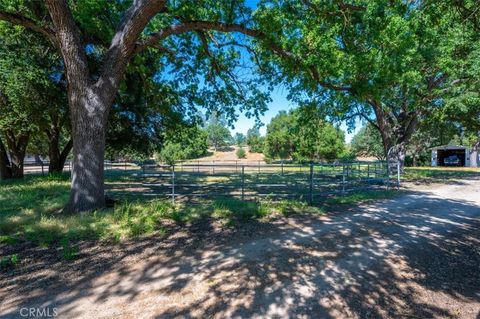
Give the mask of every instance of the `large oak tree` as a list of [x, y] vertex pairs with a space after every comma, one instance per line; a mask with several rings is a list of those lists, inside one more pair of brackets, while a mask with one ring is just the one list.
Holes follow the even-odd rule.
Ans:
[[[322, 108], [327, 116], [346, 121], [352, 126], [359, 117], [378, 130], [381, 135], [385, 154], [390, 151], [391, 157], [403, 163], [409, 141], [423, 119], [429, 116], [430, 112], [444, 104], [443, 99], [446, 87], [458, 83], [452, 71], [454, 65], [448, 57], [453, 56], [458, 48], [458, 43], [454, 41], [458, 33], [458, 27], [450, 24], [448, 19], [436, 15], [435, 8], [424, 1], [393, 1], [385, 0], [331, 1], [310, 0], [294, 1], [265, 0], [256, 16], [264, 32], [273, 34], [284, 50], [289, 51], [289, 58], [279, 58], [274, 55], [266, 59], [281, 65], [282, 75], [280, 81], [286, 80], [293, 88], [292, 97], [302, 103], [316, 105]], [[266, 51], [266, 56], [271, 55], [270, 51]]]
[[[203, 1], [197, 4], [189, 1], [172, 3], [162, 0], [137, 0], [130, 2], [99, 1], [98, 8], [92, 4], [82, 8], [82, 2], [72, 2], [65, 0], [47, 0], [43, 3], [36, 1], [21, 1], [13, 5], [9, 2], [1, 2], [0, 19], [22, 26], [43, 35], [60, 53], [63, 59], [68, 86], [68, 101], [72, 126], [73, 148], [73, 164], [71, 194], [65, 210], [74, 212], [87, 211], [105, 207], [103, 170], [104, 166], [105, 139], [108, 116], [128, 64], [134, 56], [150, 48], [156, 49], [168, 58], [175, 59], [176, 52], [180, 51], [184, 57], [195, 53], [188, 40], [173, 38], [186, 34], [195, 34], [206, 56], [210, 57], [212, 68], [227, 77], [234, 77], [230, 71], [221, 69], [228, 61], [217, 58], [211, 49], [212, 43], [218, 47], [223, 46], [242, 45], [238, 38], [234, 36], [228, 42], [217, 43], [216, 33], [238, 33], [255, 37], [262, 37], [261, 33], [248, 27], [249, 15], [242, 1]], [[103, 58], [99, 72], [91, 72], [88, 61], [88, 52], [90, 47], [97, 48]], [[109, 16], [107, 21], [101, 21], [102, 14], [111, 15], [111, 11], [118, 13], [115, 17]], [[77, 14], [83, 10], [92, 10], [86, 15]], [[242, 91], [242, 83], [236, 82], [239, 91]], [[112, 24], [116, 24], [115, 28], [108, 28]], [[228, 87], [229, 91], [233, 93], [233, 87]], [[229, 57], [225, 54], [219, 57]]]

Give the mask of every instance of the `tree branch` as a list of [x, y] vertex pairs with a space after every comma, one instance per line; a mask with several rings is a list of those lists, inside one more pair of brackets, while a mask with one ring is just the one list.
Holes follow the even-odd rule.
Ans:
[[89, 76], [87, 59], [80, 31], [75, 22], [66, 0], [46, 0], [46, 5], [55, 28], [56, 36], [65, 65], [67, 73], [68, 82], [70, 86], [78, 88], [82, 90], [89, 84]]
[[[242, 25], [207, 21], [190, 21], [179, 24], [169, 26], [152, 35], [148, 38], [138, 44], [135, 51], [139, 52], [148, 47], [154, 45], [160, 41], [169, 37], [170, 36], [195, 31], [195, 32], [211, 30], [222, 32], [236, 32], [256, 38], [265, 41], [267, 46], [277, 55], [282, 58], [292, 60], [295, 62], [299, 62], [294, 54], [282, 48], [271, 40], [262, 32], [258, 30], [249, 28]], [[312, 77], [323, 87], [339, 91], [349, 91], [351, 88], [347, 86], [336, 85], [322, 81], [321, 81], [317, 70], [313, 67], [309, 67]]]
[[10, 13], [4, 11], [0, 11], [0, 20], [6, 21], [14, 25], [22, 26], [30, 30], [41, 34], [45, 36], [52, 44], [56, 45], [55, 33], [52, 28], [48, 27], [42, 27], [35, 21], [18, 14]]
[[283, 58], [293, 58], [293, 54], [283, 49], [268, 38], [265, 34], [258, 30], [249, 28], [239, 24], [235, 24], [219, 22], [205, 21], [190, 21], [178, 24], [171, 25], [153, 34], [148, 38], [138, 44], [135, 51], [139, 52], [149, 46], [169, 37], [169, 36], [181, 34], [194, 31], [207, 31], [209, 30], [221, 32], [236, 32], [265, 41], [272, 51]]
[[110, 105], [115, 95], [111, 93], [117, 90], [123, 73], [130, 58], [135, 52], [135, 48], [136, 42], [145, 27], [156, 14], [166, 9], [166, 0], [135, 0], [128, 10], [127, 10], [123, 19], [116, 31], [105, 57], [104, 63], [98, 80], [95, 85], [105, 104]]
[[170, 36], [175, 35], [181, 34], [194, 31], [205, 31], [210, 30], [222, 32], [237, 32], [253, 37], [259, 37], [262, 33], [257, 30], [248, 28], [238, 24], [230, 24], [221, 22], [203, 21], [190, 21], [178, 24], [171, 25], [153, 34], [148, 38], [141, 42], [137, 44], [136, 48], [136, 52], [140, 52], [147, 47], [160, 41]]

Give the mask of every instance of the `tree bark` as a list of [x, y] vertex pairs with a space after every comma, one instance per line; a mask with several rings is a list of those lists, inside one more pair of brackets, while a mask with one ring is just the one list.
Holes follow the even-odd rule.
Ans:
[[22, 133], [17, 136], [11, 131], [7, 131], [5, 135], [9, 153], [10, 157], [10, 161], [11, 175], [12, 178], [24, 178], [24, 160], [28, 143], [29, 142], [30, 134], [26, 133]]
[[73, 146], [73, 141], [70, 139], [64, 147], [63, 150], [60, 150], [60, 128], [57, 126], [51, 128], [45, 131], [48, 138], [49, 146], [49, 174], [56, 173], [62, 173], [65, 165], [66, 159], [71, 150]]
[[35, 164], [41, 164], [43, 163], [41, 159], [39, 154], [35, 154], [34, 156], [35, 162]]
[[478, 137], [477, 141], [473, 144], [471, 150], [470, 163], [470, 167], [479, 167], [478, 156], [478, 155], [480, 151], [480, 130], [478, 133]]
[[405, 161], [407, 145], [409, 142], [418, 124], [418, 114], [413, 112], [414, 113], [401, 112], [401, 115], [397, 117], [390, 113], [385, 112], [379, 101], [369, 100], [368, 103], [373, 107], [376, 118], [376, 127], [379, 131], [381, 135], [386, 159], [391, 162], [399, 162], [401, 171], [403, 171]]
[[104, 162], [106, 123], [108, 113], [105, 109], [105, 105], [96, 95], [85, 96], [78, 98], [72, 93], [70, 98], [72, 127], [73, 147], [72, 179], [70, 197], [69, 201], [65, 208], [65, 212], [78, 212], [91, 211], [105, 207], [104, 180]]
[[12, 178], [12, 173], [11, 169], [10, 162], [7, 151], [1, 139], [0, 140], [0, 179], [7, 179]]

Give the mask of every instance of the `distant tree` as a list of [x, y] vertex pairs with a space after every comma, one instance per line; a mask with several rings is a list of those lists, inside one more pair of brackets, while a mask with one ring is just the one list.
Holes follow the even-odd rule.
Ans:
[[279, 114], [272, 118], [270, 123], [267, 126], [267, 131], [265, 139], [265, 145], [264, 154], [269, 159], [274, 159], [278, 158], [283, 159], [291, 158], [294, 151], [294, 139], [293, 132], [294, 126], [293, 117], [284, 111], [280, 111]]
[[168, 141], [161, 150], [156, 157], [158, 161], [171, 165], [175, 164], [175, 162], [186, 159], [186, 153], [181, 144]]
[[263, 153], [265, 144], [265, 138], [261, 136], [260, 132], [257, 126], [255, 126], [247, 131], [246, 143], [249, 147], [249, 151], [253, 153]]
[[165, 137], [166, 142], [156, 156], [157, 160], [167, 163], [171, 165], [178, 161], [182, 160], [198, 158], [206, 155], [208, 150], [207, 135], [206, 131], [195, 125], [195, 126], [186, 127], [172, 131]]
[[292, 154], [292, 158], [297, 161], [329, 160], [329, 161], [340, 158], [345, 151], [345, 137], [342, 131], [326, 121], [316, 108], [308, 107], [301, 107], [290, 112], [294, 123], [294, 128], [292, 132], [294, 139], [294, 150]]
[[296, 161], [331, 160], [339, 158], [345, 152], [344, 137], [343, 132], [326, 122], [316, 109], [308, 107], [301, 107], [288, 113], [283, 111], [273, 118], [267, 128], [267, 133], [265, 139], [265, 156], [269, 159], [292, 159]]
[[243, 146], [245, 144], [246, 140], [246, 136], [242, 133], [237, 132], [234, 137], [235, 143], [238, 146]]
[[378, 130], [369, 123], [361, 128], [353, 137], [350, 143], [351, 147], [351, 152], [357, 156], [371, 157], [375, 157], [380, 160], [384, 160], [386, 157], [382, 141], [382, 138]]
[[228, 140], [232, 138], [231, 137], [229, 129], [220, 123], [211, 123], [213, 124], [209, 124], [206, 128], [207, 136], [209, 144], [214, 147], [214, 149], [216, 152], [218, 147], [226, 146], [228, 144]]

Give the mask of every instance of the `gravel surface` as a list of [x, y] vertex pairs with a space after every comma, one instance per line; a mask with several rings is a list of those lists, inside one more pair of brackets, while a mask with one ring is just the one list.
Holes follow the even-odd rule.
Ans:
[[0, 318], [19, 318], [31, 308], [57, 314], [59, 318], [244, 318], [311, 318], [480, 318], [480, 180], [463, 180], [446, 185], [410, 186], [406, 193], [393, 199], [372, 202], [352, 207], [340, 206], [323, 216], [296, 215], [288, 218], [277, 216], [267, 221], [250, 222], [236, 229], [223, 229], [214, 222], [208, 220], [194, 225], [171, 225], [177, 229], [169, 238], [151, 237], [115, 245], [82, 243], [80, 258], [72, 262], [65, 262], [57, 250], [22, 247], [19, 267], [13, 271], [0, 273]]

